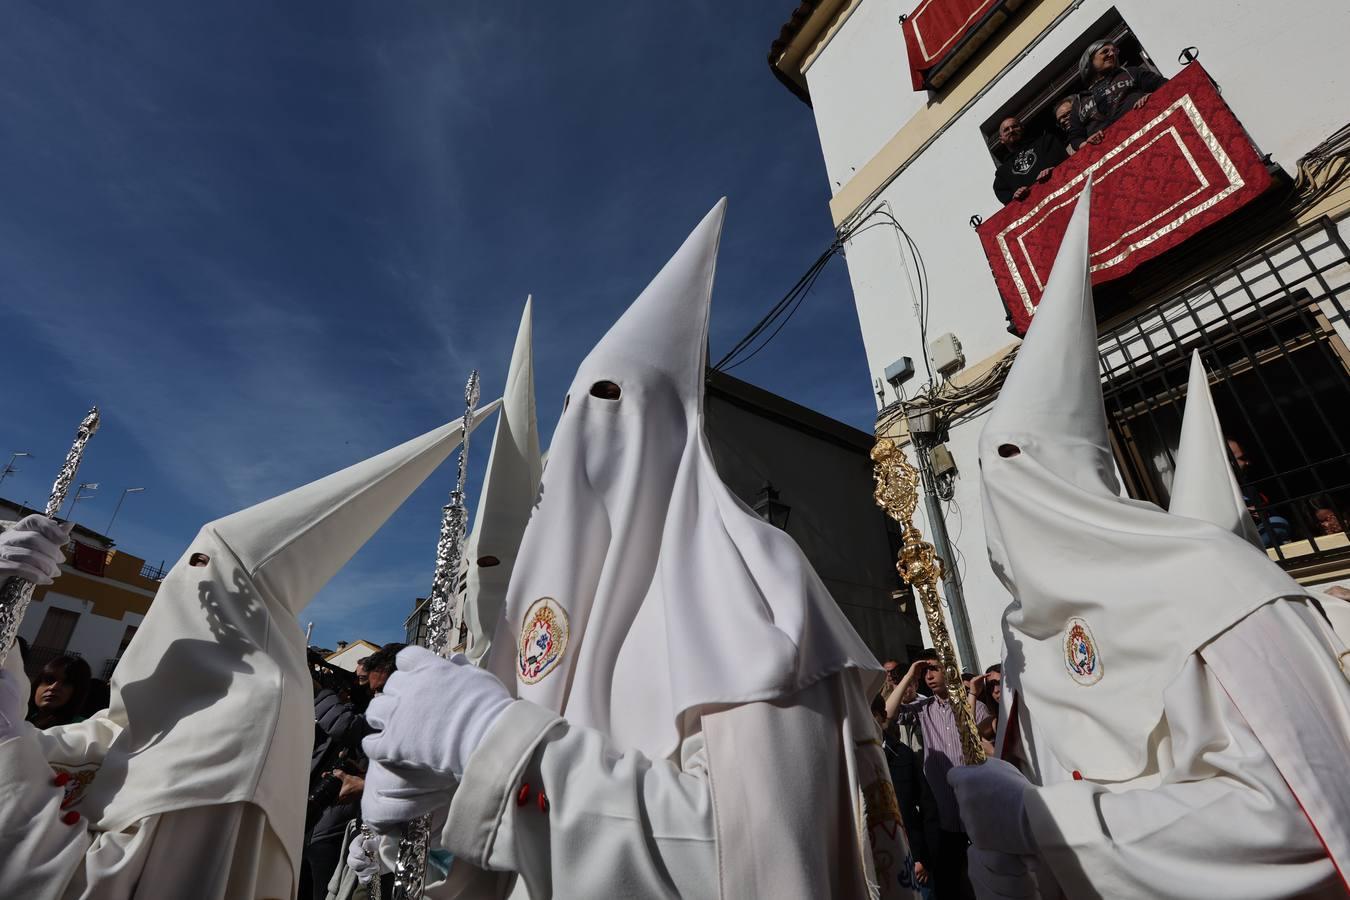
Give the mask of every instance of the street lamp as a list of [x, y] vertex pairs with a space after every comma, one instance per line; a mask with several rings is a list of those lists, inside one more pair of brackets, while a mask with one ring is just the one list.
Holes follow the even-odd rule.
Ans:
[[76, 493], [72, 500], [70, 509], [67, 515], [67, 520], [73, 521], [74, 511], [76, 505], [81, 500], [93, 495], [98, 489], [99, 483], [80, 483]]
[[16, 459], [23, 457], [31, 458], [32, 454], [25, 451], [20, 451], [12, 454], [11, 458], [7, 464], [0, 471], [0, 483], [3, 483], [4, 479], [10, 475], [15, 474], [18, 470], [13, 466]]
[[115, 507], [114, 511], [106, 528], [104, 534], [106, 536], [110, 536], [112, 526], [117, 516], [121, 506], [126, 496], [130, 493], [138, 493], [146, 491], [144, 487], [133, 487], [124, 489]]
[[760, 518], [781, 530], [785, 530], [790, 515], [791, 507], [779, 501], [779, 493], [767, 479], [762, 486], [752, 509]]

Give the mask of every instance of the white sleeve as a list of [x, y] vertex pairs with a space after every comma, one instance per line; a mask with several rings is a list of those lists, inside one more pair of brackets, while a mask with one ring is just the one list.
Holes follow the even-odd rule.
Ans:
[[1311, 826], [1266, 751], [1199, 656], [1192, 656], [1165, 694], [1165, 713], [1171, 745], [1160, 748], [1159, 759], [1171, 760], [1155, 783], [1116, 791], [1084, 781], [1068, 781], [1028, 792], [1027, 813], [1040, 856], [1069, 897], [1224, 898], [1228, 900], [1344, 896], [1336, 872]]
[[63, 896], [73, 877], [81, 871], [90, 839], [85, 822], [81, 819], [71, 826], [61, 822], [63, 790], [53, 784], [53, 772], [42, 753], [35, 728], [30, 728], [0, 743], [0, 849], [0, 897], [21, 897], [54, 900]]
[[448, 851], [480, 868], [520, 872], [532, 896], [568, 896], [717, 897], [718, 885], [713, 809], [701, 736], [685, 740], [682, 765], [649, 759], [636, 752], [619, 752], [600, 731], [573, 726], [544, 708], [518, 700], [503, 713], [468, 762], [463, 781], [455, 793], [442, 841]]

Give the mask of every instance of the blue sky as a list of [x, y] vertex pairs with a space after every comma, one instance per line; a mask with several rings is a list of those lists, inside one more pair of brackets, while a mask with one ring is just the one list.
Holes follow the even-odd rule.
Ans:
[[[535, 294], [536, 371], [542, 432], [550, 434], [575, 366], [721, 194], [730, 199], [714, 297], [712, 352], [717, 358], [783, 294], [829, 242], [828, 191], [811, 112], [773, 79], [764, 56], [796, 0], [569, 3], [315, 0], [53, 4], [20, 0], [8, 6], [0, 56], [0, 311], [8, 383], [0, 391], [0, 465], [15, 449], [34, 452], [0, 494], [40, 505], [75, 425], [92, 401], [103, 406], [104, 426], [91, 445], [80, 478], [102, 486], [78, 507], [78, 520], [102, 531], [124, 486], [146, 487], [126, 500], [112, 533], [122, 549], [154, 561], [176, 559], [202, 523], [299, 485], [429, 429], [457, 414], [466, 372], [479, 366], [487, 398], [500, 389], [524, 295]], [[454, 474], [447, 465], [305, 610], [318, 642], [396, 639], [414, 598], [428, 587], [440, 506]], [[843, 262], [836, 259], [776, 343], [735, 374], [867, 430], [874, 404]], [[471, 467], [476, 486], [489, 448], [480, 440]]]

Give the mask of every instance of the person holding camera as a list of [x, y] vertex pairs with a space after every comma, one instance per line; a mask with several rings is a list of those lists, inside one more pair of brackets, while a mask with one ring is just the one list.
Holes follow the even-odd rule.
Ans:
[[[969, 844], [954, 791], [946, 780], [948, 771], [963, 764], [959, 732], [945, 675], [934, 650], [930, 649], [919, 654], [886, 702], [886, 724], [898, 720], [921, 729], [924, 747], [923, 770], [936, 804], [940, 828], [935, 846], [929, 847], [927, 865], [938, 899], [975, 897], [966, 874], [966, 850]], [[974, 720], [981, 723], [993, 715], [984, 704], [977, 700], [973, 704]], [[914, 696], [912, 690], [921, 680], [931, 695], [915, 697], [907, 703], [904, 698]]]
[[359, 816], [366, 761], [359, 742], [370, 730], [362, 713], [368, 698], [363, 687], [344, 672], [329, 669], [315, 676], [317, 692], [314, 700], [315, 742], [311, 764], [310, 791], [307, 804], [303, 871], [299, 893], [301, 900], [326, 898], [328, 882], [342, 857], [344, 832], [348, 823]]

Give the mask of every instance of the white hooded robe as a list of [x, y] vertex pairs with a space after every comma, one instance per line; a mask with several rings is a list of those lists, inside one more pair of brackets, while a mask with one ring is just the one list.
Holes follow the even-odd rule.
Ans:
[[[191, 897], [195, 900], [291, 897], [297, 882], [313, 729], [312, 685], [298, 613], [457, 445], [463, 429], [457, 421], [318, 481], [205, 526], [166, 578], [112, 679], [110, 708], [88, 720], [40, 732], [33, 728], [0, 744], [0, 896], [59, 899]], [[72, 775], [64, 790], [53, 784], [53, 769]], [[61, 821], [71, 810], [81, 815], [72, 826]]]
[[[1083, 191], [1035, 318], [981, 437], [981, 472], [990, 561], [1014, 598], [1004, 617], [1005, 714], [1010, 707], [1016, 720], [999, 731], [1040, 787], [1027, 793], [1027, 815], [1042, 868], [1072, 898], [1249, 898], [1345, 896], [1336, 863], [1350, 850], [1350, 786], [1343, 761], [1350, 753], [1350, 691], [1337, 663], [1336, 638], [1307, 604], [1303, 590], [1260, 552], [1225, 528], [1120, 497], [1106, 433], [1087, 258], [1089, 191]], [[1047, 877], [1041, 891], [1054, 896]]]
[[[868, 700], [881, 683], [880, 669], [791, 539], [749, 511], [719, 480], [701, 426], [709, 301], [725, 203], [718, 203], [635, 303], [581, 364], [550, 448], [538, 505], [525, 533], [487, 666], [523, 699], [508, 708], [469, 760], [441, 840], [458, 860], [485, 869], [519, 873], [528, 897], [852, 898], [912, 896], [912, 865]], [[503, 885], [467, 866], [451, 872], [444, 896], [499, 896]]]

